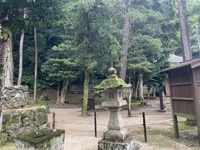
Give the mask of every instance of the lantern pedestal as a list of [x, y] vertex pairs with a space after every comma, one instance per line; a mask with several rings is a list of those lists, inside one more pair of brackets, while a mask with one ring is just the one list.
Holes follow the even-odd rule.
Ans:
[[140, 146], [141, 147], [134, 139], [133, 135], [129, 133], [128, 135], [127, 133], [127, 137], [125, 141], [123, 142], [114, 142], [109, 140], [105, 140], [103, 139], [98, 142], [98, 150], [140, 150]]
[[[121, 106], [122, 105], [118, 105], [117, 107], [109, 105], [109, 104], [113, 104], [113, 102], [109, 102], [107, 101], [102, 103], [103, 106], [109, 106], [108, 110], [110, 111], [110, 116], [108, 126], [108, 131], [105, 132], [103, 136], [103, 139], [98, 142], [98, 150], [135, 150], [139, 150], [140, 149], [140, 145], [134, 140], [134, 136], [130, 133], [128, 131], [124, 126], [124, 123], [120, 112]], [[123, 103], [122, 101], [121, 104]]]

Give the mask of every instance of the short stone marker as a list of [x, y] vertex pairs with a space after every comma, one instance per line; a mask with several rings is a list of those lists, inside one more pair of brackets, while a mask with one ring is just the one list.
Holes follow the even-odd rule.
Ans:
[[65, 131], [60, 129], [54, 129], [54, 130], [49, 128], [45, 128], [40, 130], [26, 134], [20, 135], [15, 139], [15, 149], [18, 150], [64, 150], [64, 143], [65, 135]]
[[108, 71], [108, 78], [104, 80], [98, 85], [94, 89], [100, 90], [104, 90], [106, 95], [106, 101], [102, 103], [102, 106], [106, 108], [110, 111], [110, 117], [108, 125], [108, 131], [104, 132], [103, 139], [98, 142], [98, 150], [138, 150], [140, 149], [140, 145], [136, 142], [132, 134], [128, 132], [124, 125], [120, 111], [120, 110], [123, 105], [127, 105], [125, 99], [124, 101], [122, 96], [123, 88], [129, 88], [131, 85], [126, 84], [122, 79], [118, 78], [116, 69], [111, 67]]

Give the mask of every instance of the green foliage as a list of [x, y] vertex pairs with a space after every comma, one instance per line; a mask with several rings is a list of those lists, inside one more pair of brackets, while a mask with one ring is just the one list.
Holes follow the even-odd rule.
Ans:
[[[107, 70], [109, 60], [113, 59], [115, 68], [120, 66], [119, 60], [122, 54], [120, 53], [123, 30], [123, 18], [125, 14], [125, 3], [121, 0], [76, 0], [70, 1], [50, 0], [7, 0], [0, 3], [0, 19], [2, 28], [1, 31], [1, 38], [6, 39], [8, 30], [13, 31], [14, 55], [15, 68], [18, 68], [18, 58], [19, 36], [22, 29], [25, 29], [24, 53], [23, 76], [23, 84], [27, 84], [33, 87], [34, 65], [34, 49], [33, 26], [36, 25], [38, 30], [38, 51], [39, 49], [38, 74], [39, 84], [41, 88], [47, 86], [60, 84], [67, 79], [70, 83], [83, 84], [83, 73], [86, 68], [89, 68], [90, 74], [90, 83], [96, 84], [105, 77]], [[128, 72], [130, 75], [128, 78], [133, 81], [138, 75], [137, 71], [141, 69], [144, 73], [144, 82], [149, 85], [157, 86], [161, 86], [163, 77], [157, 75], [159, 71], [169, 66], [167, 61], [169, 53], [174, 52], [181, 55], [179, 21], [177, 15], [177, 5], [175, 0], [170, 1], [166, 0], [135, 0], [131, 2], [129, 17], [131, 22], [130, 40], [128, 58]], [[197, 34], [195, 29], [196, 23], [199, 23], [199, 5], [198, 1], [187, 0], [189, 11], [188, 16], [191, 24], [192, 38], [191, 42], [193, 50], [198, 54], [197, 39]], [[28, 13], [27, 18], [23, 18], [23, 10], [26, 6]], [[15, 76], [17, 76], [17, 70], [15, 70]]]
[[24, 84], [29, 86], [32, 87], [33, 87], [34, 79], [34, 75], [32, 74], [28, 74], [30, 75], [26, 74], [24, 75], [23, 75], [22, 79]]
[[140, 70], [141, 70], [145, 72], [151, 72], [153, 65], [154, 62], [160, 58], [161, 52], [161, 41], [158, 39], [153, 38], [149, 36], [143, 36], [141, 35], [134, 39], [134, 41], [132, 41], [132, 43], [131, 47], [129, 51], [128, 63], [129, 68], [133, 70], [133, 69]]
[[47, 74], [47, 75], [46, 79], [50, 81], [51, 81], [51, 85], [59, 84], [63, 82], [63, 81], [67, 81], [71, 82], [76, 78], [77, 74], [77, 66], [75, 57], [76, 55], [75, 50], [73, 50], [73, 48], [70, 42], [71, 41], [65, 41], [65, 43], [61, 43], [60, 45], [56, 46], [55, 46], [50, 50], [48, 54], [48, 58], [46, 62], [42, 65], [42, 72]]
[[199, 5], [200, 1], [198, 0], [193, 0], [195, 1], [188, 0], [187, 3], [187, 12], [190, 30], [191, 49], [192, 49], [193, 54], [193, 58], [200, 57], [200, 14], [199, 16], [200, 10], [199, 12], [200, 8], [200, 3]]
[[[98, 70], [106, 68], [110, 53], [114, 57], [115, 57], [120, 48], [119, 43], [113, 35], [114, 30], [115, 30], [109, 20], [111, 16], [109, 13], [111, 13], [107, 5], [102, 1], [93, 1], [90, 0], [86, 1], [77, 1], [71, 5], [66, 4], [66, 12], [70, 12], [67, 17], [69, 23], [68, 27], [76, 33], [73, 38], [75, 42], [73, 46], [77, 48], [78, 53], [78, 57], [76, 58], [78, 63], [80, 67], [84, 69], [88, 67], [91, 70], [99, 68]], [[72, 17], [73, 14], [73, 19]]]

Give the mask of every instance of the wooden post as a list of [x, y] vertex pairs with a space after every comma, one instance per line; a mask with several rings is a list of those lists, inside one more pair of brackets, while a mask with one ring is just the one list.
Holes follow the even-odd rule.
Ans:
[[179, 138], [179, 134], [178, 123], [177, 117], [175, 113], [176, 110], [174, 108], [174, 102], [172, 97], [173, 97], [172, 87], [171, 82], [171, 77], [172, 79], [171, 73], [168, 74], [169, 78], [170, 92], [170, 99], [172, 110], [172, 114], [174, 129], [174, 136], [175, 138]]
[[199, 101], [200, 102], [199, 90], [200, 84], [200, 82], [199, 75], [200, 77], [199, 73], [198, 68], [194, 68], [196, 69], [193, 69], [192, 73], [193, 85], [194, 91], [193, 89], [194, 93], [193, 92], [194, 96], [194, 102], [196, 117], [197, 127], [198, 135], [199, 147], [200, 145], [200, 111], [199, 107], [200, 109], [200, 105]]
[[94, 111], [94, 125], [95, 133], [95, 137], [97, 137], [97, 126], [96, 115], [96, 111]]
[[174, 128], [174, 132], [175, 138], [179, 138], [179, 132], [178, 125], [178, 121], [177, 116], [173, 114], [173, 120]]
[[147, 134], [146, 130], [147, 132], [146, 127], [146, 123], [145, 116], [145, 112], [142, 113], [143, 117], [143, 121], [144, 133], [144, 137], [146, 143], [147, 141]]
[[55, 112], [53, 112], [53, 116], [52, 125], [53, 129], [55, 129]]

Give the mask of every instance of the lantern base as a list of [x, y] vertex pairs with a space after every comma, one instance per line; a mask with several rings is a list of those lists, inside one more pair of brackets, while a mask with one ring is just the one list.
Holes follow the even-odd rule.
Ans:
[[109, 150], [107, 149], [112, 150], [140, 150], [141, 148], [141, 147], [135, 140], [132, 134], [128, 134], [126, 140], [123, 142], [114, 142], [109, 140], [103, 139], [98, 142], [98, 150]]
[[124, 142], [127, 138], [128, 130], [125, 128], [124, 128], [120, 130], [109, 130], [104, 133], [104, 138], [103, 139], [114, 142]]

